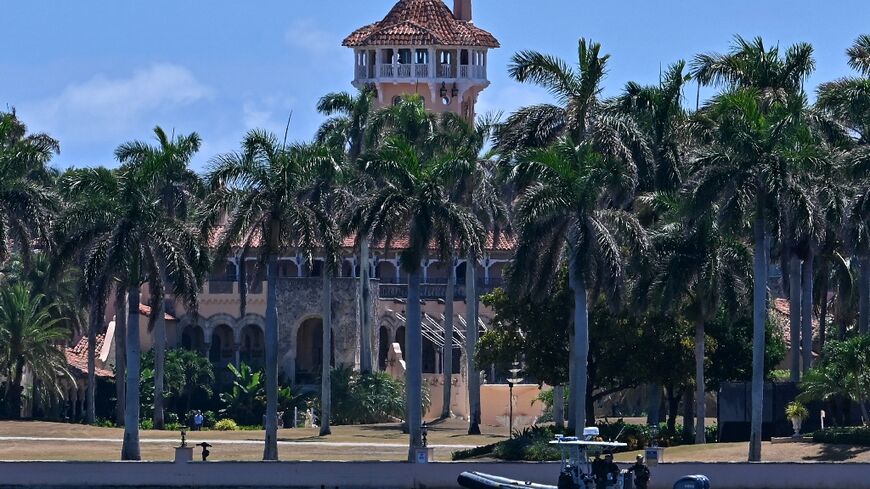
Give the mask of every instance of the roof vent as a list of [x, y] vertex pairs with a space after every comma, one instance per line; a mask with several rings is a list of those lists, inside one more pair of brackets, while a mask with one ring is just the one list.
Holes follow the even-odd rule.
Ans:
[[457, 20], [469, 22], [473, 20], [472, 11], [472, 0], [454, 0], [454, 8], [453, 10], [454, 16]]

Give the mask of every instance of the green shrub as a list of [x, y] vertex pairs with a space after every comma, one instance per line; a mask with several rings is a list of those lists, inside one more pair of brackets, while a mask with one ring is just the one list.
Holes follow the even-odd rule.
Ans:
[[818, 431], [813, 434], [813, 440], [815, 443], [838, 444], [864, 446], [870, 446], [870, 427], [839, 427], [835, 428], [828, 428]]
[[797, 401], [793, 401], [787, 405], [785, 411], [786, 417], [790, 419], [795, 418], [806, 419], [809, 415], [807, 408], [801, 403]]
[[216, 422], [213, 429], [219, 431], [239, 431], [240, 429], [236, 422], [231, 419], [222, 419]]
[[[334, 368], [331, 373], [331, 387], [332, 403], [331, 422], [335, 425], [370, 424], [381, 423], [403, 418], [405, 414], [405, 385], [384, 372], [376, 372], [364, 374], [355, 371], [351, 368]], [[427, 409], [430, 403], [428, 390], [424, 384], [423, 397], [423, 412]]]
[[140, 429], [145, 430], [154, 430], [153, 419], [149, 418], [145, 418], [140, 421]]
[[98, 427], [109, 428], [113, 428], [118, 427], [116, 423], [112, 420], [104, 418], [96, 418], [94, 426]]

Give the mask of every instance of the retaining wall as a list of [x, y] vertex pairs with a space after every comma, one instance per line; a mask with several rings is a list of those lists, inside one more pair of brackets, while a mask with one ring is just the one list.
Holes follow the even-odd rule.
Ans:
[[[547, 463], [445, 463], [415, 464], [384, 462], [202, 462], [183, 463], [161, 462], [0, 462], [0, 489], [26, 486], [39, 488], [150, 487], [244, 488], [249, 487], [270, 488], [413, 489], [455, 489], [457, 475], [466, 470], [479, 471], [516, 479], [555, 484], [559, 464]], [[710, 477], [713, 489], [832, 489], [870, 487], [870, 464], [834, 463], [670, 463], [653, 467], [652, 489], [669, 488], [682, 475], [700, 473]]]

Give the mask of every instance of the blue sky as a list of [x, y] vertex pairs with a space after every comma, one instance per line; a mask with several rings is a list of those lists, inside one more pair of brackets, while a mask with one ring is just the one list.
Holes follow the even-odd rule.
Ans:
[[[293, 113], [290, 137], [295, 140], [309, 139], [321, 120], [313, 108], [318, 97], [330, 91], [351, 89], [353, 54], [340, 46], [342, 39], [356, 28], [383, 17], [396, 0], [158, 0], [144, 1], [92, 0], [2, 0], [0, 40], [0, 108], [14, 107], [33, 131], [46, 131], [61, 141], [62, 153], [54, 160], [57, 166], [115, 165], [112, 154], [119, 142], [150, 138], [154, 124], [178, 132], [199, 131], [205, 143], [194, 164], [202, 169], [214, 154], [235, 149], [247, 129], [258, 127], [282, 133], [289, 113]], [[604, 93], [615, 95], [628, 80], [656, 83], [660, 67], [701, 52], [725, 50], [734, 35], [761, 36], [769, 43], [811, 42], [816, 49], [817, 71], [807, 86], [850, 74], [843, 51], [860, 34], [870, 32], [870, 2], [864, 0], [824, 2], [817, 0], [597, 0], [475, 0], [475, 23], [495, 34], [504, 46], [490, 55], [491, 86], [481, 97], [479, 109], [509, 111], [523, 105], [549, 99], [545, 92], [509, 81], [505, 71], [511, 54], [524, 48], [544, 51], [575, 61], [577, 39], [582, 36], [599, 41], [612, 57]]]

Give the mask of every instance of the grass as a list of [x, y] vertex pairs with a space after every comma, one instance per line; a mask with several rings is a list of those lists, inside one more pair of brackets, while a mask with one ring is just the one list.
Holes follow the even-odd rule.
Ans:
[[[78, 438], [82, 441], [34, 441], [26, 440], [4, 441], [0, 444], [0, 460], [115, 460], [119, 458], [123, 429], [93, 427], [84, 425], [30, 421], [0, 421], [0, 437]], [[320, 437], [317, 429], [291, 429], [279, 430], [278, 441], [298, 442], [302, 445], [279, 445], [279, 457], [283, 460], [347, 460], [351, 461], [370, 460], [401, 461], [407, 458], [407, 449], [403, 447], [377, 446], [385, 444], [407, 444], [407, 435], [402, 433], [398, 424], [357, 426], [337, 426], [332, 428], [333, 435]], [[188, 432], [188, 443], [195, 444], [204, 441], [214, 444], [209, 460], [261, 460], [264, 431], [223, 432], [213, 431]], [[483, 434], [472, 436], [466, 434], [467, 425], [458, 419], [430, 425], [428, 432], [429, 445], [479, 446], [505, 439], [504, 429], [482, 426]], [[142, 460], [172, 460], [180, 436], [177, 431], [140, 431], [140, 440], [169, 439], [173, 442], [141, 443]], [[435, 448], [435, 460], [449, 460], [453, 448]], [[366, 447], [324, 446], [315, 442], [348, 443], [366, 443]], [[111, 439], [116, 441], [89, 441], [88, 438]], [[212, 443], [216, 440], [238, 443]]]
[[[119, 458], [123, 430], [62, 423], [0, 421], [0, 437], [77, 438], [82, 440], [73, 442], [16, 440], [0, 442], [0, 460], [115, 460]], [[397, 424], [333, 427], [333, 435], [320, 438], [316, 429], [287, 429], [279, 431], [279, 441], [300, 442], [295, 445], [279, 445], [279, 455], [282, 460], [351, 461], [375, 460], [400, 461], [406, 458], [407, 435], [402, 434]], [[870, 462], [870, 448], [810, 443], [790, 443], [776, 444], [764, 443], [763, 460], [775, 462], [809, 462], [820, 461], [853, 462]], [[207, 441], [213, 444], [210, 460], [261, 460], [264, 431], [244, 431], [228, 432], [204, 431], [188, 433], [188, 439], [192, 444]], [[700, 462], [745, 461], [748, 450], [748, 443], [725, 443], [667, 448], [663, 456], [666, 462], [696, 461]], [[458, 419], [430, 425], [428, 440], [433, 445], [481, 446], [505, 439], [503, 428], [482, 426], [483, 435], [472, 436], [466, 435], [466, 424]], [[170, 440], [172, 441], [141, 444], [142, 459], [171, 461], [180, 436], [176, 431], [140, 431], [141, 440]], [[453, 448], [435, 448], [435, 459], [448, 462]], [[315, 442], [362, 443], [367, 446], [325, 446]], [[616, 454], [617, 461], [633, 461], [637, 452]], [[92, 441], [95, 437], [113, 441]]]

